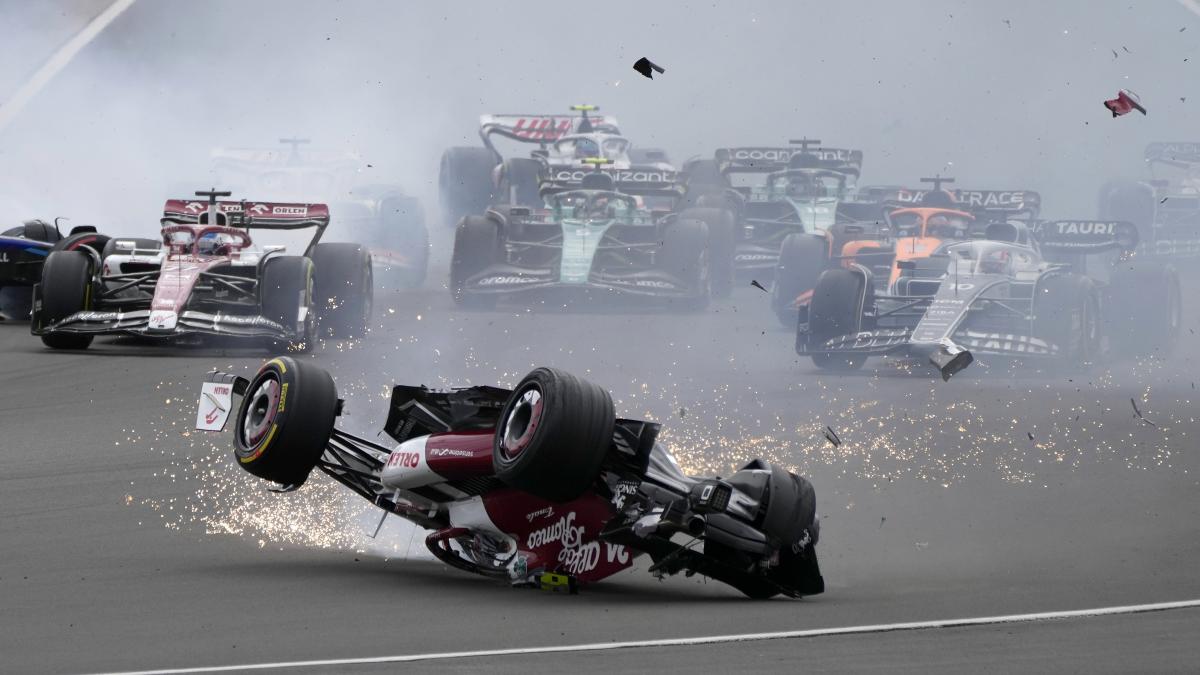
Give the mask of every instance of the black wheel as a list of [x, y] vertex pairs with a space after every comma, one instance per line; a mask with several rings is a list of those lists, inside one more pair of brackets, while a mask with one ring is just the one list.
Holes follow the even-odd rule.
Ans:
[[721, 190], [727, 187], [727, 181], [720, 169], [719, 163], [714, 159], [699, 159], [688, 162], [685, 167], [687, 188], [690, 193], [694, 188], [701, 191], [716, 190]]
[[319, 367], [287, 357], [277, 357], [263, 365], [250, 383], [242, 400], [234, 425], [235, 456], [240, 466], [255, 476], [286, 485], [298, 485], [303, 483], [316, 465], [332, 432], [338, 409], [337, 391], [331, 376]]
[[[864, 280], [861, 275], [842, 268], [832, 268], [821, 273], [816, 282], [809, 307], [809, 327], [811, 340], [818, 344], [833, 338], [857, 332], [860, 328], [865, 296]], [[820, 369], [835, 371], [852, 371], [861, 368], [865, 362], [865, 357], [860, 355], [833, 353], [816, 353], [811, 356], [814, 363]]]
[[542, 367], [532, 371], [517, 385], [505, 406], [496, 429], [493, 450], [493, 463], [496, 475], [508, 485], [538, 497], [557, 502], [571, 501], [585, 493], [598, 477], [601, 465], [611, 445], [615, 416], [611, 396], [602, 388], [558, 369]]
[[[37, 329], [48, 327], [77, 312], [92, 308], [94, 274], [92, 258], [84, 251], [52, 251], [47, 257], [42, 269], [40, 288], [41, 298], [41, 308], [37, 315]], [[93, 335], [66, 333], [50, 333], [41, 335], [42, 342], [52, 349], [86, 349], [93, 340]]]
[[295, 337], [291, 347], [305, 352], [313, 347], [316, 322], [313, 289], [314, 264], [310, 259], [302, 256], [281, 256], [268, 259], [264, 266], [259, 288], [263, 316], [278, 323], [286, 329], [293, 332]]
[[540, 207], [543, 202], [539, 193], [539, 178], [543, 164], [539, 160], [528, 158], [512, 158], [505, 161], [502, 171], [502, 177], [500, 189], [495, 201], [499, 203], [519, 206]]
[[690, 290], [690, 295], [681, 303], [686, 310], [700, 311], [709, 305], [712, 293], [709, 241], [709, 231], [706, 223], [700, 220], [687, 220], [680, 218], [666, 228], [662, 247], [661, 260], [664, 269], [677, 278], [686, 282]]
[[827, 243], [823, 238], [805, 234], [794, 233], [787, 236], [782, 243], [779, 261], [776, 268], [771, 298], [772, 308], [782, 325], [789, 328], [795, 328], [798, 318], [798, 312], [794, 303], [802, 294], [813, 290], [821, 273], [828, 265], [828, 252]]
[[30, 240], [53, 244], [62, 239], [61, 233], [52, 225], [40, 220], [31, 220], [22, 224], [18, 231], [17, 235]]
[[1154, 221], [1157, 206], [1153, 190], [1149, 185], [1128, 181], [1113, 181], [1103, 187], [1100, 194], [1099, 217], [1106, 220], [1117, 220], [1133, 223], [1144, 237], [1149, 231]]
[[1035, 337], [1043, 339], [1058, 348], [1057, 360], [1060, 364], [1073, 369], [1081, 368], [1095, 361], [1099, 355], [1101, 346], [1101, 329], [1098, 300], [1094, 286], [1090, 279], [1081, 275], [1068, 273], [1049, 277], [1037, 285], [1033, 304]]
[[367, 330], [371, 316], [373, 299], [373, 274], [371, 256], [363, 246], [353, 243], [322, 243], [315, 246], [312, 254], [313, 280], [313, 302], [317, 312], [317, 325], [322, 336], [340, 338], [362, 337]]
[[92, 232], [81, 232], [83, 233], [72, 234], [57, 241], [52, 248], [52, 251], [74, 251], [78, 250], [82, 247], [90, 248], [98, 254], [101, 254], [108, 243], [110, 239], [108, 236]]
[[492, 265], [499, 258], [501, 243], [499, 226], [489, 218], [482, 216], [466, 216], [459, 224], [456, 231], [450, 273], [451, 289], [455, 302], [461, 306], [483, 309], [495, 306], [497, 298], [494, 294], [469, 293], [465, 288], [466, 282], [472, 277], [482, 272]]
[[731, 210], [723, 208], [689, 208], [680, 213], [679, 220], [700, 220], [707, 224], [709, 239], [709, 255], [712, 295], [718, 297], [725, 297], [730, 294], [734, 285], [735, 269], [736, 224]]
[[495, 159], [488, 149], [480, 147], [454, 147], [446, 150], [442, 155], [439, 173], [439, 191], [443, 218], [449, 223], [456, 224], [464, 216], [483, 213], [491, 202], [493, 195], [492, 171], [496, 164]]
[[1182, 330], [1182, 304], [1180, 284], [1177, 272], [1172, 265], [1134, 259], [1118, 263], [1111, 276], [1108, 299], [1105, 306], [1106, 324], [1113, 347], [1120, 355], [1141, 356], [1150, 354], [1167, 355], [1173, 351]]
[[[156, 250], [162, 248], [162, 241], [157, 239], [137, 238], [110, 238], [100, 250], [100, 255], [102, 260], [113, 254], [118, 252], [129, 253], [129, 245], [139, 250]], [[126, 248], [118, 249], [118, 243]]]

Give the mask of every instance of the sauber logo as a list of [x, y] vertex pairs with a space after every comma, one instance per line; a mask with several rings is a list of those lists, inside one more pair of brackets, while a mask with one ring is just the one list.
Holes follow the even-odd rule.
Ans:
[[398, 451], [392, 453], [389, 458], [387, 464], [388, 468], [398, 467], [407, 468], [417, 468], [420, 463], [420, 454], [415, 452], [408, 452]]
[[268, 211], [268, 207], [262, 204], [256, 204], [249, 210], [254, 214], [260, 215]]
[[206, 205], [202, 203], [198, 202], [189, 202], [184, 208], [188, 211], [192, 213], [198, 213], [206, 209]]
[[573, 511], [550, 526], [533, 531], [527, 536], [526, 549], [532, 549], [556, 542], [565, 548], [575, 548], [581, 543], [584, 533], [584, 527], [575, 527], [574, 522], [577, 514]]

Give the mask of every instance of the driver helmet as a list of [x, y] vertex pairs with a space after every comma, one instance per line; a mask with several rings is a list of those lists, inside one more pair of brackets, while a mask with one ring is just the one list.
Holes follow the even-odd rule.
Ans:
[[809, 197], [818, 196], [813, 182], [810, 176], [803, 174], [789, 175], [787, 187], [787, 195], [794, 197]]
[[957, 236], [960, 228], [953, 222], [949, 216], [940, 213], [930, 216], [927, 222], [927, 230], [931, 236], [952, 237]]
[[575, 158], [579, 159], [588, 158], [595, 158], [601, 156], [599, 146], [593, 139], [587, 138], [581, 138], [575, 141], [574, 154]]
[[1011, 256], [1009, 251], [1005, 249], [994, 249], [986, 252], [981, 258], [979, 262], [979, 269], [980, 273], [989, 274], [1001, 274], [1006, 273], [1011, 263]]
[[228, 247], [236, 243], [236, 237], [226, 232], [210, 232], [204, 234], [199, 240], [197, 244], [197, 253], [204, 255], [222, 255]]
[[596, 196], [588, 203], [586, 214], [588, 218], [595, 219], [601, 219], [609, 217], [610, 203], [610, 199], [608, 195], [601, 194]]

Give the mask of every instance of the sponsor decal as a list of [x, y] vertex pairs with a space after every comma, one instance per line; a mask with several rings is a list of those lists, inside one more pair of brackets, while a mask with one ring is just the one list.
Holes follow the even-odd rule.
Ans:
[[10, 262], [7, 251], [0, 251], [0, 263]]
[[1116, 231], [1116, 222], [1086, 221], [1059, 221], [1056, 223], [1058, 234], [1077, 234], [1084, 235], [1088, 234], [1103, 235], [1115, 235]]
[[620, 511], [624, 510], [627, 500], [631, 497], [637, 495], [638, 491], [639, 483], [634, 481], [619, 481], [615, 487], [612, 502], [616, 510]]
[[956, 194], [959, 203], [970, 206], [987, 208], [992, 207], [1018, 207], [1024, 204], [1026, 200], [1026, 191], [971, 191], [959, 190]]
[[564, 548], [575, 548], [581, 543], [584, 533], [584, 526], [577, 527], [573, 525], [577, 514], [573, 510], [551, 525], [534, 531], [529, 534], [526, 541], [526, 549], [532, 549], [558, 541]]
[[284, 382], [282, 386], [281, 390], [279, 403], [277, 409], [277, 413], [281, 413], [284, 412], [286, 403], [289, 383]]
[[[597, 541], [592, 541], [577, 548], [563, 548], [558, 555], [560, 565], [559, 569], [573, 575], [577, 575], [594, 570], [600, 562], [601, 556], [601, 543]], [[621, 564], [627, 564], [630, 557], [624, 546], [606, 543], [602, 546], [606, 549], [606, 558], [608, 563], [617, 562]]]
[[553, 506], [546, 506], [548, 507], [526, 514], [527, 522], [532, 522], [534, 519], [543, 517], [548, 518], [553, 516], [554, 512]]
[[247, 326], [271, 326], [274, 322], [260, 316], [224, 315], [219, 315], [215, 321], [218, 323]]
[[[601, 172], [611, 177], [616, 183], [629, 182], [674, 182], [676, 173], [672, 171], [654, 171], [635, 169], [627, 169], [625, 170], [606, 170]], [[555, 180], [562, 182], [578, 182], [594, 171], [582, 170], [560, 170], [555, 175]]]
[[148, 328], [155, 330], [172, 330], [176, 328], [178, 317], [176, 311], [164, 310], [155, 310], [150, 313], [148, 321]]
[[736, 161], [752, 161], [756, 160], [777, 163], [788, 162], [794, 155], [805, 154], [815, 155], [819, 160], [836, 160], [847, 161], [851, 159], [852, 151], [844, 149], [826, 148], [811, 148], [806, 151], [797, 147], [789, 148], [751, 148], [733, 149], [729, 156]]
[[204, 382], [202, 388], [197, 413], [196, 428], [200, 430], [219, 431], [223, 429], [225, 425], [232, 406], [232, 391], [230, 385], [212, 382]]
[[792, 554], [799, 554], [811, 544], [812, 540], [810, 532], [805, 528], [804, 534], [801, 538], [792, 544], [791, 548]]
[[779, 257], [777, 256], [766, 254], [737, 254], [734, 260], [750, 262], [754, 261], [768, 261], [777, 259]]
[[118, 312], [108, 312], [84, 311], [76, 314], [75, 319], [82, 321], [95, 321], [100, 322], [117, 320], [120, 316]]
[[512, 285], [534, 283], [541, 281], [540, 279], [520, 276], [494, 276], [492, 277], [486, 277], [476, 282], [480, 285]]
[[308, 209], [306, 206], [274, 206], [272, 209], [272, 215], [278, 215], [301, 216], [307, 215]]
[[186, 204], [184, 209], [192, 213], [198, 213], [204, 210], [206, 210], [206, 206], [202, 203], [193, 201]]
[[458, 457], [471, 458], [475, 457], [475, 453], [468, 450], [444, 448], [432, 448], [427, 450], [427, 454], [436, 457]]
[[420, 454], [415, 452], [399, 451], [395, 451], [389, 457], [387, 464], [387, 468], [399, 467], [404, 468], [418, 468], [420, 461]]
[[633, 285], [640, 287], [645, 287], [665, 289], [669, 289], [674, 288], [675, 285], [669, 282], [654, 280], [635, 280]]

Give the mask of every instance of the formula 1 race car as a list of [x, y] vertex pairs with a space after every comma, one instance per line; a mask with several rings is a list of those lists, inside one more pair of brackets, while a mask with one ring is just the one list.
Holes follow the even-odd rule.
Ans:
[[[324, 204], [290, 204], [216, 200], [230, 192], [196, 192], [209, 201], [168, 200], [164, 208], [161, 240], [111, 238], [99, 254], [89, 248], [50, 252], [35, 289], [31, 329], [49, 348], [85, 349], [96, 335], [117, 334], [167, 338], [191, 333], [265, 339], [268, 344], [289, 343], [296, 349], [310, 349], [318, 332], [337, 337], [361, 335], [366, 329], [372, 305], [372, 272], [369, 252], [357, 243], [318, 243], [330, 217]], [[302, 255], [284, 255], [284, 246], [256, 247], [249, 230], [292, 230], [315, 227], [315, 234]]]
[[772, 291], [772, 306], [778, 318], [788, 328], [794, 327], [800, 306], [808, 302], [817, 279], [823, 270], [858, 263], [873, 269], [877, 282], [896, 279], [899, 261], [925, 257], [946, 242], [984, 236], [987, 225], [993, 222], [1015, 221], [1029, 225], [1039, 213], [1041, 196], [1030, 190], [946, 190], [941, 186], [955, 180], [939, 176], [920, 180], [934, 185], [930, 190], [912, 190], [890, 186], [865, 187], [858, 196], [859, 204], [876, 204], [881, 214], [873, 221], [836, 223], [819, 239], [799, 234], [789, 235], [782, 243]]
[[1200, 256], [1200, 142], [1160, 142], [1148, 144], [1144, 152], [1144, 159], [1150, 171], [1150, 179], [1143, 181], [1118, 180], [1109, 182], [1101, 189], [1099, 201], [1099, 217], [1103, 219], [1124, 220], [1134, 223], [1139, 228], [1140, 242], [1139, 254], [1145, 258], [1154, 257], [1166, 261]]
[[[634, 151], [629, 141], [620, 134], [615, 118], [591, 114], [599, 109], [591, 105], [571, 106], [572, 115], [481, 115], [479, 133], [484, 147], [452, 147], [443, 152], [439, 176], [442, 211], [449, 224], [457, 225], [464, 216], [482, 214], [488, 207], [501, 204], [530, 207], [541, 207], [539, 185], [546, 172], [564, 170], [587, 171], [592, 167], [585, 161], [603, 157], [613, 169], [630, 170], [636, 158], [642, 170], [674, 170], [666, 161], [666, 154], [656, 150]], [[538, 145], [527, 157], [506, 157], [496, 143], [497, 138], [517, 143]]]
[[[884, 285], [876, 282], [872, 269], [856, 263], [822, 272], [809, 303], [801, 308], [796, 339], [797, 353], [811, 356], [818, 368], [843, 371], [860, 368], [867, 357], [896, 353], [928, 358], [945, 380], [969, 365], [977, 354], [1050, 361], [1075, 369], [1087, 367], [1108, 349], [1138, 353], [1170, 350], [1181, 327], [1179, 284], [1173, 269], [1146, 265], [1129, 254], [1137, 244], [1137, 228], [1126, 222], [1086, 221], [1041, 222], [1032, 232], [1020, 222], [996, 222], [987, 226], [984, 238], [941, 243], [927, 255], [897, 262], [899, 274]], [[1087, 256], [1121, 250], [1122, 254], [1108, 267], [1106, 280], [1085, 276]]]
[[87, 247], [98, 253], [108, 241], [108, 237], [98, 234], [94, 226], [78, 226], [72, 229], [69, 235], [64, 237], [58, 227], [40, 220], [29, 220], [20, 225], [0, 232], [0, 318], [25, 319], [29, 317], [32, 305], [31, 290], [40, 278], [44, 262], [51, 252], [59, 250], [73, 251], [81, 247]]
[[213, 184], [228, 186], [235, 192], [256, 195], [265, 202], [318, 201], [329, 205], [331, 217], [326, 238], [362, 243], [368, 247], [376, 276], [404, 287], [418, 287], [425, 281], [429, 256], [429, 235], [422, 206], [417, 198], [406, 193], [398, 185], [370, 183], [363, 180], [364, 168], [371, 166], [357, 153], [346, 150], [299, 149], [311, 142], [305, 138], [283, 138], [279, 141], [291, 148], [219, 148], [212, 151]]
[[807, 480], [758, 458], [725, 478], [687, 477], [667, 450], [655, 442], [660, 425], [615, 417], [611, 396], [603, 389], [560, 370], [538, 367], [512, 390], [482, 386], [440, 392], [413, 386], [394, 386], [385, 431], [398, 445], [386, 447], [334, 427], [343, 406], [329, 373], [307, 362], [281, 356], [266, 363], [251, 380], [214, 371], [203, 385], [196, 421], [198, 430], [222, 431], [238, 394], [242, 397], [233, 424], [236, 463], [255, 476], [279, 484], [277, 491], [295, 491], [316, 468], [390, 514], [396, 514], [430, 531], [425, 544], [439, 560], [459, 569], [520, 585], [575, 588], [628, 569], [637, 555], [648, 554], [653, 576], [698, 573], [730, 585], [751, 598], [812, 595], [825, 590], [815, 551], [819, 533], [814, 490]]
[[682, 203], [682, 189], [670, 169], [612, 170], [598, 157], [591, 170], [558, 169], [544, 176], [541, 186], [544, 208], [496, 206], [482, 216], [466, 216], [457, 228], [451, 267], [451, 289], [457, 303], [479, 307], [492, 307], [500, 297], [549, 290], [608, 293], [666, 299], [688, 310], [706, 307], [712, 295], [731, 286], [732, 219], [719, 209], [694, 208], [675, 211]]

